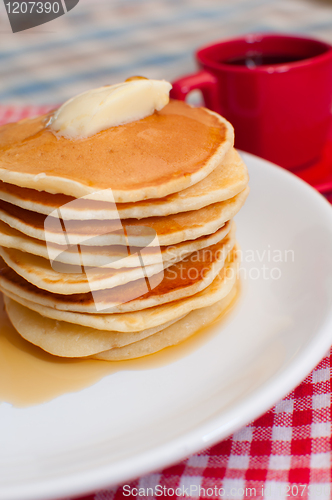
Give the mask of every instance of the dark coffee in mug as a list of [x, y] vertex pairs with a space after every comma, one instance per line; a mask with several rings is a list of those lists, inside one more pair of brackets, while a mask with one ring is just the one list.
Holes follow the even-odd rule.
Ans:
[[291, 63], [304, 60], [307, 57], [302, 56], [287, 54], [266, 54], [262, 53], [248, 52], [247, 54], [243, 55], [236, 56], [220, 62], [225, 64], [239, 66], [243, 66], [252, 69], [260, 66], [264, 66], [277, 65]]

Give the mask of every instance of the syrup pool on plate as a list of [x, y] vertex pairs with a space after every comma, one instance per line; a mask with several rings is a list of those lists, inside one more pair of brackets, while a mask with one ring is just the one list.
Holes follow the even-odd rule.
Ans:
[[236, 303], [239, 293], [239, 286], [238, 284], [234, 298], [223, 314], [211, 325], [202, 329], [186, 340], [175, 346], [166, 348], [154, 354], [132, 360], [112, 362], [86, 358], [82, 359], [66, 358], [61, 358], [50, 354], [24, 340], [15, 330], [8, 319], [3, 303], [2, 295], [0, 293], [0, 403], [9, 403], [16, 407], [25, 407], [37, 405], [51, 400], [64, 394], [79, 391], [94, 384], [106, 376], [119, 371], [128, 370], [140, 370], [157, 368], [176, 361], [184, 357], [204, 343], [224, 326], [224, 320]]

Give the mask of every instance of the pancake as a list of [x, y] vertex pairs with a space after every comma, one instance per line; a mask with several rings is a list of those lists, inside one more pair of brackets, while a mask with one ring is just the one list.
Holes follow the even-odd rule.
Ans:
[[[181, 101], [171, 101], [162, 110], [140, 120], [110, 128], [90, 137], [73, 141], [62, 137], [57, 137], [45, 127], [50, 115], [25, 120], [0, 127], [0, 180], [12, 184], [55, 194], [60, 193], [78, 198], [87, 195], [92, 195], [93, 199], [123, 203], [163, 197], [182, 190], [202, 180], [220, 164], [228, 150], [233, 146], [234, 138], [233, 128], [226, 120], [217, 114], [204, 108], [193, 108]], [[110, 187], [114, 198], [110, 200]]]
[[236, 282], [229, 293], [223, 298], [210, 306], [198, 309], [191, 312], [182, 319], [170, 326], [153, 335], [136, 342], [120, 348], [116, 348], [94, 355], [93, 358], [111, 361], [119, 361], [132, 359], [152, 354], [168, 347], [174, 346], [185, 340], [199, 331], [203, 328], [215, 322], [231, 306], [237, 295], [237, 286]]
[[78, 313], [66, 311], [61, 311], [31, 302], [0, 287], [1, 291], [7, 296], [22, 305], [46, 317], [60, 321], [64, 321], [101, 330], [105, 330], [125, 332], [134, 332], [154, 327], [182, 316], [193, 310], [208, 306], [213, 304], [225, 297], [230, 291], [236, 281], [239, 261], [239, 255], [238, 248], [236, 245], [228, 256], [225, 265], [214, 280], [208, 287], [192, 296], [140, 311], [110, 314], [94, 314]]
[[65, 357], [82, 357], [89, 356], [110, 349], [121, 347], [138, 341], [154, 334], [166, 328], [178, 320], [170, 321], [157, 327], [142, 331], [129, 333], [95, 330], [95, 329], [53, 320], [45, 317], [21, 305], [5, 296], [4, 298], [6, 310], [9, 318], [14, 327], [24, 339], [33, 344], [54, 355]]
[[[30, 212], [0, 200], [0, 219], [11, 227], [33, 238], [56, 244], [66, 246], [69, 239], [71, 245], [84, 244], [84, 246], [128, 245], [128, 234], [131, 246], [145, 247], [148, 243], [152, 246], [167, 246], [189, 240], [193, 240], [215, 232], [229, 220], [233, 218], [243, 205], [249, 193], [249, 188], [247, 187], [233, 198], [204, 207], [199, 210], [180, 213], [162, 217], [151, 217], [139, 220], [135, 219], [130, 219], [110, 221], [65, 221], [66, 234], [60, 220], [49, 216], [46, 220], [46, 236], [44, 231], [45, 215]], [[159, 237], [152, 240], [150, 236], [151, 232]]]
[[[138, 253], [140, 251], [146, 266], [160, 262], [160, 253], [164, 263], [170, 261], [174, 262], [185, 257], [191, 253], [212, 245], [224, 238], [229, 231], [231, 226], [231, 221], [228, 221], [218, 230], [210, 235], [201, 237], [195, 240], [189, 240], [175, 245], [160, 247], [153, 247], [149, 246], [144, 248], [136, 247], [131, 248], [131, 253], [129, 256], [127, 247], [114, 245], [100, 247], [94, 246], [85, 246], [81, 245], [80, 249], [84, 256], [84, 262], [86, 266], [95, 267], [99, 266], [108, 268], [117, 269], [124, 267], [139, 267], [141, 263]], [[61, 263], [72, 265], [81, 266], [81, 256], [77, 251], [77, 247], [69, 247], [68, 251], [66, 248], [59, 245], [46, 245], [43, 241], [31, 238], [0, 221], [0, 246], [11, 248], [49, 259], [48, 249], [57, 254], [57, 261]]]
[[[54, 294], [68, 295], [106, 290], [104, 294], [99, 294], [102, 303], [110, 296], [110, 307], [113, 307], [111, 297], [115, 298], [118, 293], [125, 303], [132, 297], [136, 298], [147, 290], [146, 277], [150, 277], [149, 284], [154, 290], [160, 284], [163, 290], [166, 285], [162, 285], [165, 274], [164, 268], [170, 267], [169, 273], [167, 273], [169, 285], [167, 289], [176, 287], [176, 281], [170, 277], [183, 274], [183, 269], [188, 272], [187, 268], [194, 270], [191, 274], [200, 275], [203, 269], [205, 274], [209, 274], [209, 266], [213, 267], [217, 259], [219, 269], [229, 250], [234, 246], [235, 236], [235, 228], [222, 240], [214, 245], [193, 253], [185, 261], [180, 259], [179, 264], [170, 262], [154, 264], [150, 266], [120, 269], [85, 268], [85, 272], [78, 271], [76, 266], [62, 265], [62, 272], [54, 271], [48, 260], [29, 254], [24, 253], [18, 250], [0, 248], [0, 255], [8, 266], [27, 281], [42, 290], [48, 291]], [[118, 289], [111, 293], [109, 289], [120, 286], [129, 283], [122, 295]], [[135, 280], [141, 280], [136, 289], [134, 284]], [[193, 278], [189, 278], [189, 282], [194, 285]], [[95, 302], [97, 297], [94, 293]], [[117, 305], [118, 301], [113, 304]]]
[[118, 204], [96, 201], [84, 198], [77, 199], [60, 194], [52, 195], [46, 192], [33, 189], [23, 188], [13, 185], [0, 182], [0, 199], [27, 210], [51, 216], [54, 212], [58, 218], [57, 210], [61, 208], [61, 219], [66, 220], [79, 220], [96, 219], [101, 220], [135, 218], [139, 219], [154, 216], [165, 216], [175, 213], [197, 210], [205, 206], [232, 198], [244, 189], [248, 183], [248, 174], [246, 166], [237, 152], [232, 148], [225, 156], [222, 163], [205, 178], [196, 184], [184, 190], [160, 199], [146, 200], [135, 203], [118, 203]]
[[147, 290], [146, 279], [138, 280], [122, 286], [86, 294], [62, 295], [47, 292], [29, 283], [11, 269], [4, 263], [0, 264], [0, 284], [3, 289], [30, 301], [47, 307], [65, 311], [88, 313], [105, 312], [119, 313], [142, 310], [193, 295], [209, 286], [220, 271], [228, 254], [235, 244], [235, 224], [231, 231], [222, 241], [215, 245], [192, 254], [187, 258], [165, 270], [159, 284]]
[[236, 283], [226, 297], [207, 307], [195, 310], [184, 317], [160, 326], [159, 332], [152, 333], [153, 329], [135, 333], [124, 333], [101, 331], [47, 318], [38, 314], [10, 299], [5, 296], [5, 305], [8, 316], [13, 325], [23, 338], [46, 351], [57, 356], [68, 357], [77, 357], [90, 356], [99, 352], [94, 358], [115, 361], [139, 357], [156, 352], [162, 349], [179, 343], [214, 321], [229, 307], [236, 296], [237, 288]]
[[116, 287], [140, 279], [150, 278], [158, 274], [154, 281], [155, 284], [162, 279], [162, 270], [167, 267], [171, 266], [173, 262], [157, 263], [150, 266], [114, 269], [105, 268], [85, 268], [85, 272], [77, 266], [73, 266], [62, 264], [57, 268], [61, 271], [55, 271], [48, 260], [34, 255], [25, 253], [18, 250], [0, 247], [0, 255], [9, 267], [29, 282], [42, 289], [54, 293], [67, 294], [82, 293]]

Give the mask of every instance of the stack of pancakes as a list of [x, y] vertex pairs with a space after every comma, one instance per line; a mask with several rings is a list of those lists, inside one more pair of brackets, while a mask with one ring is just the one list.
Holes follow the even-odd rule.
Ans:
[[233, 146], [233, 128], [222, 117], [203, 108], [193, 108], [182, 102], [171, 101], [162, 110], [141, 120], [108, 129], [86, 139], [71, 140], [55, 136], [46, 126], [49, 115], [2, 126], [0, 130], [0, 284], [9, 318], [20, 335], [28, 341], [57, 356], [70, 357], [92, 356], [99, 359], [118, 360], [144, 356], [180, 342], [217, 318], [235, 297], [238, 259], [233, 218], [245, 202], [248, 192], [248, 175], [246, 167]]

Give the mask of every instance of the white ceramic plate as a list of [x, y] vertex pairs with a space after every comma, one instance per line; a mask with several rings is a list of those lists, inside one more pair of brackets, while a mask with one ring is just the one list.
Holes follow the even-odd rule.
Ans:
[[121, 371], [105, 378], [93, 386], [76, 393], [64, 395], [48, 403], [26, 409], [16, 409], [7, 404], [0, 404], [0, 498], [4, 500], [38, 500], [84, 493], [128, 480], [158, 468], [166, 466], [217, 442], [264, 412], [299, 383], [323, 357], [332, 341], [332, 208], [320, 195], [293, 175], [258, 158], [245, 154], [244, 158], [249, 167], [251, 192], [247, 202], [237, 218], [238, 238], [243, 251], [242, 292], [237, 306], [230, 315], [202, 345], [171, 363], [152, 369], [133, 371]]

